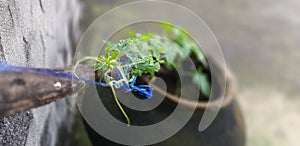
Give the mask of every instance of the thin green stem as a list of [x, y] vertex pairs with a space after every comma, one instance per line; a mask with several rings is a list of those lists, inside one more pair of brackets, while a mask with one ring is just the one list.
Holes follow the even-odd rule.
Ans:
[[126, 119], [127, 121], [128, 126], [130, 126], [130, 120], [128, 116], [122, 107], [119, 101], [118, 102], [118, 98], [117, 98], [115, 90], [112, 83], [109, 83], [112, 91], [113, 93], [114, 98], [117, 104], [117, 105]]

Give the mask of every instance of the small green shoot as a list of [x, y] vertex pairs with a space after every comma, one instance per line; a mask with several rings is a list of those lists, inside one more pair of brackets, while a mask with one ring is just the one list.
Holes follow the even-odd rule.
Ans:
[[[208, 66], [205, 56], [201, 50], [190, 37], [186, 31], [175, 27], [167, 23], [162, 23], [166, 31], [166, 36], [162, 37], [154, 34], [135, 34], [130, 38], [122, 40], [117, 43], [106, 42], [106, 47], [102, 56], [98, 57], [94, 67], [95, 71], [100, 71], [104, 73], [103, 81], [109, 84], [116, 102], [127, 121], [130, 126], [130, 122], [129, 118], [119, 102], [116, 96], [114, 87], [121, 87], [125, 84], [129, 84], [133, 80], [133, 76], [140, 76], [143, 74], [149, 74], [153, 76], [159, 71], [161, 65], [170, 66], [180, 66], [182, 61], [192, 54], [195, 55], [197, 60], [201, 62], [204, 66], [198, 66], [197, 71], [193, 76], [194, 78], [194, 82], [199, 85], [200, 90], [204, 95], [209, 96], [210, 94], [210, 83], [208, 80], [208, 76], [202, 70]], [[115, 77], [117, 73], [119, 77]]]

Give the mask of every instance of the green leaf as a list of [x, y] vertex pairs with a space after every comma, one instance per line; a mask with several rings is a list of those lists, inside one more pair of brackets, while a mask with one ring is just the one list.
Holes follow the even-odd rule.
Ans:
[[111, 54], [111, 59], [117, 59], [115, 58], [119, 57], [119, 51], [117, 50], [112, 50], [110, 54]]
[[199, 48], [197, 44], [192, 40], [188, 34], [188, 32], [183, 29], [178, 28], [174, 27], [170, 24], [165, 22], [164, 24], [163, 22], [163, 27], [164, 27], [166, 31], [168, 36], [172, 37], [172, 38], [179, 46], [183, 48], [182, 51], [183, 54], [185, 55], [189, 55], [190, 53], [194, 53], [199, 61], [206, 67], [208, 66], [208, 64], [206, 60], [205, 56], [201, 49], [202, 48]]
[[133, 74], [136, 75], [141, 75], [141, 73], [148, 73], [152, 75], [160, 69], [160, 64], [157, 62], [153, 62], [153, 60], [150, 60], [143, 62], [136, 65], [135, 66], [133, 70]]
[[193, 80], [197, 85], [198, 83], [201, 92], [205, 95], [209, 97], [210, 95], [211, 90], [210, 81], [209, 83], [207, 75], [202, 72], [197, 72], [194, 76], [194, 80]]

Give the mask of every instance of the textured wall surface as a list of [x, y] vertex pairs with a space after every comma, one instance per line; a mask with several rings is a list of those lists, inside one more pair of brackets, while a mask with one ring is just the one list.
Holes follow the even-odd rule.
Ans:
[[[26, 66], [37, 67], [61, 67], [66, 66], [71, 57], [71, 52], [75, 43], [78, 39], [79, 33], [79, 21], [80, 3], [76, 0], [0, 0], [0, 61], [6, 61], [10, 63]], [[43, 145], [51, 146], [58, 145], [67, 145], [66, 135], [70, 132], [70, 128], [72, 124], [72, 114], [67, 110], [64, 99], [51, 104], [29, 111], [16, 114], [16, 115], [0, 119], [0, 146], [5, 145], [26, 145], [30, 146]]]

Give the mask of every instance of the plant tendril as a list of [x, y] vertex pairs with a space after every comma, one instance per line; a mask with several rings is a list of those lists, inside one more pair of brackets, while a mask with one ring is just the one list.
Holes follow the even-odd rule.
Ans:
[[118, 100], [117, 96], [116, 95], [115, 90], [113, 86], [112, 82], [108, 83], [110, 84], [111, 90], [112, 90], [115, 101], [117, 104], [117, 105], [126, 119], [127, 121], [127, 125], [130, 126], [130, 120], [128, 116], [122, 107], [119, 101]]

